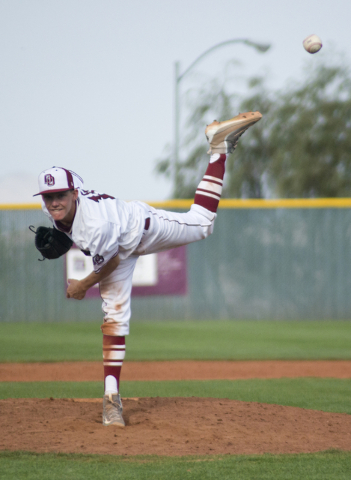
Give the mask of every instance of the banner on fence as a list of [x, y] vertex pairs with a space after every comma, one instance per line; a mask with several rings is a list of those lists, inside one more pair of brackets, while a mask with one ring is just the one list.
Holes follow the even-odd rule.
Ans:
[[[186, 252], [186, 245], [178, 248], [154, 254], [147, 255], [139, 257], [135, 267], [132, 284], [132, 295], [138, 296], [157, 295], [187, 295], [187, 275]], [[65, 275], [66, 283], [68, 278], [72, 278], [80, 280], [90, 274], [93, 270], [93, 266], [91, 257], [85, 256], [78, 248], [72, 247], [66, 255]], [[88, 290], [86, 297], [89, 298], [100, 297], [98, 284]]]

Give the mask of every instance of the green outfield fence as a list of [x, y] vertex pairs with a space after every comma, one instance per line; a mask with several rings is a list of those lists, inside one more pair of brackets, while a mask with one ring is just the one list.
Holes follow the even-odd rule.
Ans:
[[[294, 200], [221, 200], [214, 232], [210, 238], [187, 247], [188, 294], [183, 296], [160, 296], [134, 297], [132, 303], [133, 319], [309, 319], [351, 319], [351, 199], [298, 199]], [[80, 301], [67, 300], [64, 295], [64, 259], [38, 262], [39, 254], [34, 246], [34, 235], [28, 229], [29, 225], [49, 225], [39, 205], [0, 205], [0, 255], [1, 267], [0, 290], [0, 321], [102, 321], [101, 300], [95, 299]], [[156, 207], [184, 211], [189, 208], [191, 200], [180, 200], [152, 204]]]

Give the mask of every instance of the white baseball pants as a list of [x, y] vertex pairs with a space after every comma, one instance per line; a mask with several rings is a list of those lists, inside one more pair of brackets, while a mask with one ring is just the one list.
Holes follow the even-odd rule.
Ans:
[[146, 218], [150, 218], [150, 224], [149, 229], [144, 231], [141, 241], [138, 247], [128, 258], [121, 260], [118, 268], [102, 281], [100, 283], [100, 293], [103, 300], [102, 308], [104, 313], [104, 322], [101, 327], [103, 334], [113, 336], [123, 336], [129, 334], [129, 322], [131, 315], [131, 301], [132, 279], [135, 265], [139, 256], [158, 252], [174, 248], [204, 239], [210, 235], [213, 231], [216, 214], [194, 203], [188, 213], [179, 213], [156, 209], [145, 204]]

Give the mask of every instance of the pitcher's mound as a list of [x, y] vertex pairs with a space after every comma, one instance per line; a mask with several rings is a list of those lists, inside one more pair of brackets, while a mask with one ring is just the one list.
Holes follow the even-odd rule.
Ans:
[[281, 453], [315, 452], [330, 449], [351, 450], [351, 415], [336, 414], [291, 407], [209, 398], [157, 398], [123, 399], [125, 424], [125, 429], [112, 426], [105, 427], [101, 424], [102, 410], [102, 401], [63, 399], [8, 399], [0, 401], [0, 449], [33, 451], [38, 452], [67, 452], [124, 455], [134, 455], [151, 454], [172, 456], [179, 455]]

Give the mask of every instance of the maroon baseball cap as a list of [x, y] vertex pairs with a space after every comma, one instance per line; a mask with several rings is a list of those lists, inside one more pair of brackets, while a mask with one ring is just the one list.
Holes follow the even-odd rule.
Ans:
[[38, 178], [39, 188], [39, 193], [32, 196], [40, 195], [48, 193], [59, 192], [75, 189], [74, 180], [71, 172], [65, 168], [59, 167], [52, 167], [52, 168], [45, 170], [41, 172]]

